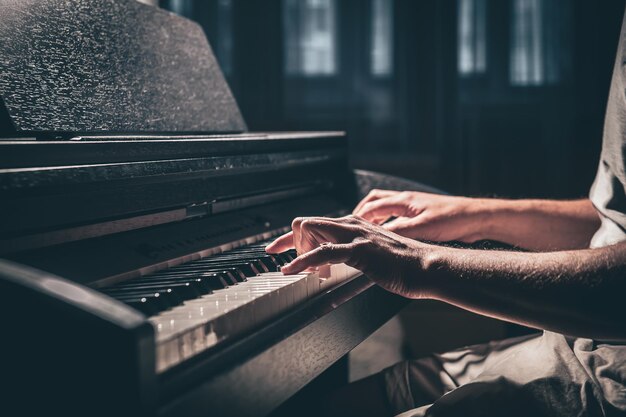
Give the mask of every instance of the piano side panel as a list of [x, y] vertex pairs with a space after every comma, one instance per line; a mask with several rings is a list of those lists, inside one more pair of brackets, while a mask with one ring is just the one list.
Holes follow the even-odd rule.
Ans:
[[3, 319], [4, 340], [1, 350], [1, 366], [4, 385], [0, 410], [1, 415], [39, 415], [88, 416], [149, 416], [154, 414], [156, 401], [154, 359], [154, 333], [152, 327], [143, 316], [126, 306], [105, 297], [89, 289], [50, 274], [0, 259], [0, 315]]

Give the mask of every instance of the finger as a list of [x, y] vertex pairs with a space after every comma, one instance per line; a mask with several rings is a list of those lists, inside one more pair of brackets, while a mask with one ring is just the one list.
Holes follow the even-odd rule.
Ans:
[[390, 217], [403, 217], [406, 213], [406, 204], [394, 197], [387, 197], [365, 204], [357, 215], [365, 220], [372, 222], [382, 222]]
[[413, 218], [401, 217], [384, 224], [383, 227], [388, 230], [401, 235], [406, 236], [408, 231], [415, 228], [416, 226]]
[[292, 222], [291, 226], [293, 234], [293, 245], [297, 253], [302, 253], [301, 244], [302, 235], [301, 234], [301, 226], [302, 222], [307, 218], [303, 217], [296, 217]]
[[353, 211], [353, 214], [355, 214], [362, 209], [365, 204], [371, 201], [374, 201], [378, 199], [391, 196], [397, 193], [396, 191], [374, 189], [368, 193], [368, 195], [359, 202]]
[[299, 255], [310, 251], [325, 243], [343, 243], [352, 241], [357, 233], [359, 226], [353, 223], [347, 218], [334, 219], [328, 218], [317, 217], [313, 218], [306, 218], [301, 222], [299, 239], [296, 243]]
[[355, 230], [360, 227], [353, 216], [344, 216], [346, 217], [336, 218], [316, 217], [306, 218], [301, 224], [301, 233], [305, 233], [313, 231], [330, 235], [336, 235], [347, 234], [352, 235]]
[[[305, 218], [299, 217], [292, 222], [292, 231], [279, 237], [265, 248], [267, 253], [280, 253], [297, 247], [300, 253], [307, 252], [322, 243], [330, 241], [334, 243], [347, 239], [354, 234], [355, 226], [350, 224], [345, 224], [339, 219], [316, 217]], [[314, 233], [317, 243], [312, 246], [302, 242], [304, 234], [310, 239]], [[305, 226], [303, 231], [303, 223]]]
[[355, 245], [351, 243], [348, 244], [328, 244], [320, 246], [311, 251], [299, 256], [290, 263], [282, 267], [281, 270], [284, 274], [293, 274], [298, 273], [307, 269], [327, 264], [333, 264], [344, 263], [349, 260]]
[[293, 237], [293, 232], [289, 232], [279, 237], [271, 243], [265, 248], [266, 252], [272, 254], [281, 253], [294, 248]]

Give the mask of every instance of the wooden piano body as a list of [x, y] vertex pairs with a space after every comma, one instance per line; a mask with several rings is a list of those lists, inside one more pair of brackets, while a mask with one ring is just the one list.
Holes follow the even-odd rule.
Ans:
[[191, 22], [155, 8], [126, 0], [34, 1], [0, 0], [0, 193], [0, 311], [5, 330], [0, 366], [3, 383], [1, 415], [265, 416], [336, 362], [403, 307], [407, 301], [384, 291], [362, 275], [324, 285], [318, 292], [239, 332], [234, 332], [169, 366], [159, 367], [157, 332], [150, 315], [112, 297], [109, 288], [220, 253], [285, 231], [294, 216], [345, 214], [370, 188], [429, 189], [405, 180], [349, 169], [346, 137], [342, 132], [249, 133], [200, 29]]

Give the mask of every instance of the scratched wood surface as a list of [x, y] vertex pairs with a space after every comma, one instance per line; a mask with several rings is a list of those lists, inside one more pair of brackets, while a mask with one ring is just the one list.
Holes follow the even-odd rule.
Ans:
[[0, 135], [77, 132], [245, 132], [245, 124], [202, 30], [197, 24], [161, 9], [127, 0], [0, 0], [0, 102], [4, 107], [0, 111]]

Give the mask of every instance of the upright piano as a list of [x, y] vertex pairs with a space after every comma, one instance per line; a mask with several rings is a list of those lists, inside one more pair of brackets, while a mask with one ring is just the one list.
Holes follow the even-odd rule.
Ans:
[[199, 25], [160, 9], [128, 0], [0, 0], [0, 310], [4, 332], [0, 349], [1, 415], [110, 416], [266, 416], [340, 359], [404, 306], [405, 300], [384, 291], [354, 269], [339, 264], [324, 272], [283, 275], [279, 268], [296, 254], [266, 255], [264, 245], [288, 230], [294, 216], [345, 215], [370, 188], [425, 189], [422, 185], [380, 174], [349, 170], [346, 135], [341, 132], [300, 132], [250, 133], [247, 128]]

